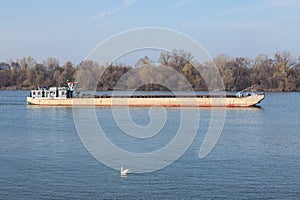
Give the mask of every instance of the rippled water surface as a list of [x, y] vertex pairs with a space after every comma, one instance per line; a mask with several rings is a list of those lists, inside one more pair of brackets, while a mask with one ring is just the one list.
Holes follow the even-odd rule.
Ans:
[[[211, 114], [211, 109], [200, 109], [200, 116], [199, 127], [192, 144], [184, 154], [172, 164], [165, 168], [149, 173], [134, 173], [125, 178], [120, 176], [118, 171], [106, 166], [94, 158], [85, 148], [80, 140], [74, 124], [72, 108], [26, 106], [25, 101], [28, 91], [0, 91], [0, 199], [101, 199], [105, 198], [122, 199], [174, 199], [209, 198], [216, 199], [221, 198], [234, 199], [300, 199], [300, 93], [268, 93], [260, 108], [226, 109], [226, 118], [222, 133], [216, 145], [210, 154], [201, 160], [198, 156], [199, 150], [209, 125]], [[150, 152], [163, 147], [176, 135], [180, 123], [181, 109], [167, 109], [163, 111], [167, 118], [161, 131], [155, 136], [150, 138], [138, 139], [124, 134], [114, 121], [112, 109], [108, 108], [96, 108], [95, 112], [102, 127], [110, 141], [121, 148], [133, 152]], [[147, 126], [151, 121], [148, 108], [130, 108], [129, 112], [135, 123], [141, 127]], [[188, 133], [189, 129], [183, 130]]]

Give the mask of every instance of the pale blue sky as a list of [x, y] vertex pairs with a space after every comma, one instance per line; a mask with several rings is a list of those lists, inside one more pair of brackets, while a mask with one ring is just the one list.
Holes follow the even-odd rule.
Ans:
[[188, 35], [204, 46], [210, 55], [214, 57], [221, 53], [234, 57], [240, 56], [253, 57], [261, 53], [271, 55], [278, 51], [289, 51], [297, 58], [300, 54], [300, 1], [296, 0], [166, 0], [113, 0], [109, 1], [93, 0], [86, 1], [80, 0], [0, 0], [0, 61], [6, 61], [11, 58], [15, 59], [30, 55], [40, 61], [49, 57], [57, 57], [62, 64], [68, 60], [76, 63], [83, 59], [97, 44], [109, 37], [122, 31], [134, 28], [147, 27], [163, 27], [173, 29]]

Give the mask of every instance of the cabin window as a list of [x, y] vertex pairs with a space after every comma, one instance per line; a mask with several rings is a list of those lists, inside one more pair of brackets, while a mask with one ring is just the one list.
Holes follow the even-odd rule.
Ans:
[[32, 95], [35, 96], [36, 94], [36, 92], [32, 92]]
[[40, 92], [37, 92], [37, 95], [40, 96]]

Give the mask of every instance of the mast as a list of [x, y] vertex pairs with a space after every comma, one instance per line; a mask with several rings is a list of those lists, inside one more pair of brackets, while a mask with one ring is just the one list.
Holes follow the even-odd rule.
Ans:
[[78, 95], [77, 88], [77, 84], [78, 86], [77, 82], [67, 82], [68, 87], [67, 90], [67, 98], [73, 98], [73, 96], [77, 96]]

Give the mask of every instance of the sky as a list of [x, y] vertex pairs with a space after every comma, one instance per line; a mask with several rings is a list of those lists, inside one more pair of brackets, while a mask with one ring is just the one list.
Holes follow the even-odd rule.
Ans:
[[69, 61], [77, 63], [84, 59], [95, 46], [111, 36], [130, 29], [146, 27], [158, 27], [172, 29], [184, 33], [202, 45], [211, 56], [215, 57], [220, 54], [225, 54], [231, 57], [254, 57], [261, 53], [271, 56], [275, 53], [285, 51], [291, 52], [294, 57], [300, 56], [300, 1], [296, 0], [188, 0], [91, 0], [25, 0], [0, 0], [0, 61], [5, 61], [30, 56], [34, 57], [38, 62], [54, 56], [62, 63]]

